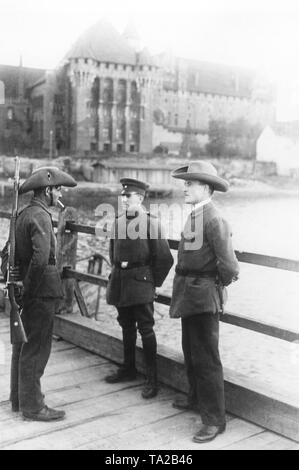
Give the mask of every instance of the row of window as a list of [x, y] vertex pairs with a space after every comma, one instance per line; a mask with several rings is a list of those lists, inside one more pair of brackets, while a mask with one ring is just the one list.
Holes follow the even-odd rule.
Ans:
[[[103, 148], [104, 152], [111, 152], [112, 148], [112, 145], [109, 143], [104, 143], [104, 144]], [[121, 153], [125, 151], [125, 148], [123, 144], [117, 144], [116, 148], [116, 152], [119, 153]], [[129, 152], [131, 152], [132, 153], [137, 151], [137, 147], [135, 144], [131, 144], [129, 147]], [[91, 150], [93, 151], [97, 151], [97, 145], [96, 143], [92, 143], [91, 146]]]
[[15, 109], [13, 106], [10, 106], [6, 108], [6, 118], [8, 121], [12, 121], [15, 120], [16, 116], [17, 115], [19, 116], [17, 117], [22, 118], [22, 114], [21, 114], [23, 111], [23, 115], [26, 116], [27, 119], [29, 119], [30, 115], [30, 110], [29, 106], [28, 108], [19, 109], [17, 114]]
[[[111, 130], [112, 129], [108, 127], [104, 127], [102, 131], [102, 139], [105, 141], [110, 140]], [[116, 140], [120, 140], [124, 139], [125, 134], [124, 130], [125, 129], [119, 128], [115, 130]], [[129, 141], [135, 140], [134, 137], [134, 133], [131, 129], [129, 132]], [[93, 135], [95, 134], [95, 130], [94, 128], [90, 128], [93, 129], [92, 133]], [[135, 132], [136, 134], [136, 130], [135, 128]]]
[[[126, 70], [127, 68], [132, 71], [134, 71], [137, 69], [143, 71], [145, 66], [141, 65], [137, 66], [123, 64], [119, 64], [107, 62], [102, 63], [104, 64], [107, 69], [109, 69], [110, 65], [114, 66], [114, 69], [117, 70]], [[146, 65], [146, 66], [150, 72], [151, 71], [153, 67], [149, 65]], [[88, 64], [88, 58], [85, 58], [84, 61], [85, 64]], [[76, 58], [75, 61], [76, 64], [80, 63], [79, 62], [79, 58]], [[98, 61], [97, 61], [97, 66], [100, 66], [102, 62]]]

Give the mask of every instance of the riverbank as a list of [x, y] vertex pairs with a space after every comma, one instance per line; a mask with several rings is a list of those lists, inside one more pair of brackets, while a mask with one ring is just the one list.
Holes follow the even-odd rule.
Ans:
[[[119, 194], [120, 187], [119, 180], [123, 177], [131, 177], [146, 181], [151, 185], [148, 192], [149, 198], [179, 198], [182, 194], [182, 182], [171, 177], [172, 170], [183, 164], [188, 164], [188, 161], [167, 156], [159, 157], [153, 155], [150, 159], [134, 156], [130, 157], [89, 158], [62, 156], [54, 160], [22, 157], [20, 159], [20, 179], [26, 179], [36, 168], [47, 165], [54, 165], [71, 174], [78, 182], [78, 187], [73, 190], [65, 191], [66, 201], [70, 205], [73, 201], [75, 206], [83, 200], [90, 198], [91, 200], [96, 199], [98, 204], [105, 198], [114, 197]], [[299, 179], [294, 177], [280, 176], [266, 173], [255, 164], [254, 160], [246, 160], [238, 158], [231, 159], [220, 157], [207, 159], [217, 168], [218, 174], [229, 182], [230, 190], [224, 197], [249, 197], [254, 194], [256, 197], [277, 196], [299, 195]], [[0, 198], [10, 194], [12, 186], [11, 179], [14, 174], [14, 158], [2, 155], [0, 159]]]
[[[299, 197], [299, 182], [289, 179], [277, 177], [272, 177], [265, 180], [261, 180], [244, 178], [232, 178], [230, 182], [230, 190], [224, 194], [215, 193], [215, 199], [224, 198], [228, 200], [239, 198], [239, 199], [274, 198]], [[99, 183], [83, 181], [79, 181], [77, 187], [73, 189], [63, 188], [63, 200], [66, 205], [77, 207], [83, 206], [88, 207], [92, 210], [100, 204], [104, 202], [110, 203], [115, 200], [120, 193], [120, 184], [116, 183]], [[174, 186], [165, 185], [152, 185], [148, 193], [148, 199], [175, 200], [179, 200], [183, 201], [183, 187]], [[13, 188], [12, 180], [0, 179], [0, 198], [5, 206], [5, 201], [10, 201]], [[21, 199], [25, 204], [30, 197], [30, 195], [24, 195]]]

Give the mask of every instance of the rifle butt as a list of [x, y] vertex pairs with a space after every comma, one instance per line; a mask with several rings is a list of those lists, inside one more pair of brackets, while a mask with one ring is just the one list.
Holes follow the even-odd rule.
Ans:
[[28, 342], [27, 336], [23, 325], [19, 311], [14, 308], [11, 309], [10, 318], [10, 332], [11, 344], [15, 344], [26, 343]]

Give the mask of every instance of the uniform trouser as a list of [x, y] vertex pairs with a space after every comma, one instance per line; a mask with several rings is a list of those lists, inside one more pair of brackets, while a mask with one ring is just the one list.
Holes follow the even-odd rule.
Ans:
[[219, 342], [219, 314], [203, 313], [182, 319], [182, 345], [184, 356], [187, 375], [189, 383], [189, 401], [199, 410], [203, 424], [220, 426], [225, 423], [225, 408], [223, 371], [218, 348]]
[[153, 303], [148, 303], [146, 304], [134, 305], [126, 307], [118, 307], [118, 315], [117, 319], [122, 329], [123, 337], [124, 359], [124, 368], [131, 370], [135, 370], [135, 354], [137, 331], [137, 327], [141, 336], [145, 363], [149, 374], [153, 374], [156, 367], [156, 354], [157, 348], [156, 337], [153, 329], [154, 325], [154, 310]]
[[21, 345], [14, 345], [12, 350], [11, 373], [11, 390], [10, 399], [12, 403], [19, 404], [20, 410], [24, 412], [37, 412], [44, 407], [44, 397], [41, 391], [41, 385], [40, 380], [44, 373], [51, 351], [54, 317], [57, 304], [57, 299], [32, 299], [24, 304], [22, 319], [28, 342]]

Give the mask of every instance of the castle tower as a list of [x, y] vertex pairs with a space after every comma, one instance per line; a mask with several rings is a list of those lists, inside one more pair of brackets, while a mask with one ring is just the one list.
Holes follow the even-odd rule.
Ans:
[[120, 34], [108, 23], [104, 21], [100, 21], [81, 36], [68, 53], [65, 59], [67, 70], [67, 74], [71, 83], [72, 106], [71, 141], [72, 150], [79, 152], [99, 151], [112, 152], [125, 152], [152, 151], [152, 119], [151, 100], [150, 96], [152, 83], [156, 68], [152, 63], [149, 53], [145, 50], [137, 53], [135, 49], [128, 44], [128, 39], [134, 39], [136, 48], [138, 38], [131, 25], [126, 30], [126, 39]]
[[153, 125], [154, 103], [154, 97], [159, 81], [159, 70], [157, 66], [154, 62], [147, 49], [145, 47], [138, 55], [138, 69], [137, 73], [138, 79], [138, 85], [140, 96], [140, 147], [139, 149], [141, 153], [149, 153], [152, 151], [153, 141]]

